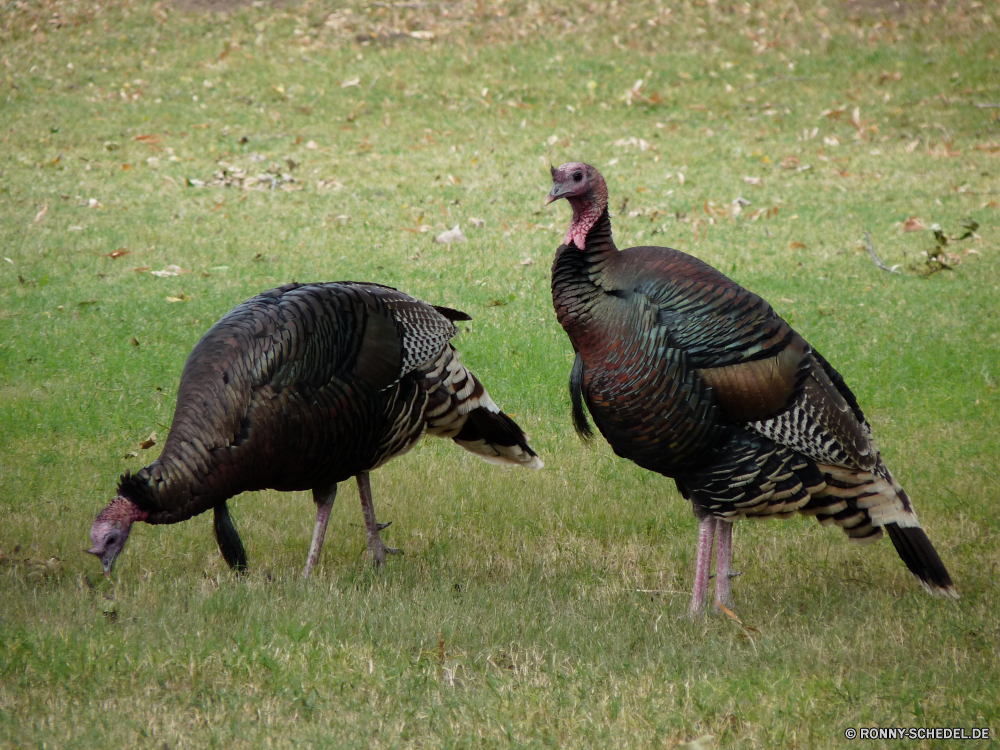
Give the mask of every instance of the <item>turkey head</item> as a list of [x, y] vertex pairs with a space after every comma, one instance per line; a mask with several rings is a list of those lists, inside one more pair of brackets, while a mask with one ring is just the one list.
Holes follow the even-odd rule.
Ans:
[[105, 577], [109, 577], [116, 561], [127, 541], [133, 521], [143, 520], [147, 515], [128, 499], [118, 496], [99, 514], [90, 531], [93, 547], [85, 552], [95, 555], [101, 560]]
[[562, 198], [567, 199], [573, 210], [573, 218], [563, 241], [565, 245], [575, 244], [580, 250], [585, 249], [587, 234], [608, 207], [608, 192], [603, 176], [593, 167], [585, 163], [573, 162], [551, 169], [554, 186], [545, 199], [546, 205]]

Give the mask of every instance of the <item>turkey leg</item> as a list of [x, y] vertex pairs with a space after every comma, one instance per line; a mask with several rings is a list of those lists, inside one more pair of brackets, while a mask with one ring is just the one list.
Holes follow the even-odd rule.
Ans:
[[732, 608], [733, 604], [731, 585], [731, 579], [736, 576], [731, 571], [732, 553], [732, 543], [733, 523], [722, 519], [717, 519], [718, 541], [716, 556], [716, 601], [728, 608]]
[[385, 554], [403, 554], [400, 549], [389, 547], [382, 542], [379, 532], [390, 524], [381, 524], [377, 523], [374, 509], [370, 483], [370, 477], [368, 472], [361, 472], [356, 477], [358, 485], [367, 532], [368, 548], [376, 568], [385, 564]]
[[705, 595], [708, 589], [711, 563], [717, 522], [716, 518], [710, 514], [699, 519], [699, 532], [695, 579], [689, 614], [694, 617], [702, 613]]
[[334, 484], [332, 486], [321, 490], [313, 489], [313, 499], [317, 506], [317, 518], [305, 569], [303, 575], [308, 578], [318, 560], [324, 541], [330, 514], [334, 504], [338, 485]]

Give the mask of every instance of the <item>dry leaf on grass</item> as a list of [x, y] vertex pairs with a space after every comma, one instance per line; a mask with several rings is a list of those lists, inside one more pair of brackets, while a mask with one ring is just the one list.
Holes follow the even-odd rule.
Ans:
[[927, 230], [926, 226], [920, 218], [913, 216], [915, 217], [910, 217], [903, 222], [902, 226], [902, 230], [908, 232]]
[[806, 249], [807, 245], [801, 242], [793, 241], [788, 246], [790, 250], [801, 249]]
[[744, 176], [743, 179], [746, 184], [753, 186], [758, 186], [762, 185], [762, 178], [753, 176]]
[[170, 296], [166, 297], [166, 301], [172, 303], [176, 303], [188, 301], [191, 298], [182, 291], [179, 296], [174, 297]]
[[49, 207], [48, 201], [41, 206], [32, 222], [36, 224], [41, 222], [48, 211]]
[[469, 221], [472, 227], [477, 229], [486, 227], [486, 220], [479, 218], [470, 218]]
[[176, 276], [183, 274], [190, 273], [190, 271], [173, 264], [170, 264], [163, 269], [158, 271], [150, 271], [151, 275], [163, 278]]
[[637, 148], [641, 151], [647, 151], [650, 147], [650, 143], [644, 139], [632, 137], [615, 140], [612, 145], [619, 148], [632, 147]]
[[459, 225], [456, 224], [453, 228], [442, 233], [436, 237], [434, 242], [447, 245], [453, 243], [462, 243], [467, 242], [467, 238], [461, 230]]
[[676, 746], [677, 750], [710, 750], [714, 744], [714, 735], [706, 734], [695, 739], [681, 743]]
[[102, 255], [113, 260], [124, 256], [132, 254], [132, 251], [127, 250], [127, 249], [123, 247], [115, 250], [109, 253]]

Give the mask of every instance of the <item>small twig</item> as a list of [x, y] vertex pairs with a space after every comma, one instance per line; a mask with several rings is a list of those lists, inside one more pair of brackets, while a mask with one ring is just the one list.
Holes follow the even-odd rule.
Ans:
[[741, 88], [740, 90], [742, 91], [758, 87], [763, 87], [775, 82], [784, 80], [789, 81], [796, 81], [807, 80], [809, 76], [794, 77], [777, 76], [759, 83], [755, 83]]
[[1000, 103], [973, 103], [973, 107], [974, 106], [981, 109], [1000, 108]]
[[892, 273], [900, 273], [898, 270], [898, 265], [891, 268], [885, 265], [883, 261], [878, 257], [876, 253], [868, 231], [864, 230], [865, 237], [869, 253], [876, 266], [880, 269]]
[[368, 87], [369, 92], [373, 88], [379, 79], [381, 74], [377, 74], [371, 83]]

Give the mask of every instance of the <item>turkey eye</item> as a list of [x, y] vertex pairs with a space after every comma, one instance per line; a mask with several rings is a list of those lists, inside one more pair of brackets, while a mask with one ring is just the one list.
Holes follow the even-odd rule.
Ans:
[[112, 535], [108, 537], [108, 544], [113, 544], [116, 542], [117, 538], [115, 535]]
[[583, 177], [582, 172], [578, 171], [573, 174], [573, 180], [576, 182], [580, 182]]

